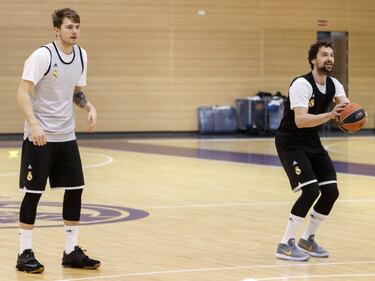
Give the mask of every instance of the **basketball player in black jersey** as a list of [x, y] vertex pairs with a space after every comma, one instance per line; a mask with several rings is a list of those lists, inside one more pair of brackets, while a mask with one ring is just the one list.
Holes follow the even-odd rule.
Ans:
[[[294, 204], [291, 210], [284, 236], [277, 248], [276, 257], [282, 259], [297, 261], [305, 261], [312, 257], [328, 257], [329, 253], [315, 242], [315, 234], [319, 226], [329, 214], [339, 194], [335, 169], [327, 151], [323, 148], [318, 134], [319, 130], [324, 123], [336, 117], [349, 102], [341, 83], [330, 75], [333, 69], [334, 61], [334, 51], [330, 42], [320, 41], [310, 46], [308, 58], [312, 71], [294, 79], [290, 87], [288, 99], [283, 118], [277, 132], [275, 140], [278, 155], [289, 179], [291, 187], [294, 192], [301, 191], [301, 195]], [[302, 224], [310, 209], [309, 222], [296, 247], [295, 241], [297, 229]], [[333, 100], [337, 103], [332, 110], [328, 111]]]

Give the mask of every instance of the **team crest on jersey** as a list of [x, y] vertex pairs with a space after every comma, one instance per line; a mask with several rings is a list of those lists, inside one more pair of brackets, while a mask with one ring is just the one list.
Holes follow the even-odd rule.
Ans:
[[56, 78], [58, 77], [58, 73], [57, 70], [53, 70], [52, 75], [55, 79]]
[[312, 95], [309, 101], [309, 107], [314, 107], [315, 103], [315, 96], [313, 92]]

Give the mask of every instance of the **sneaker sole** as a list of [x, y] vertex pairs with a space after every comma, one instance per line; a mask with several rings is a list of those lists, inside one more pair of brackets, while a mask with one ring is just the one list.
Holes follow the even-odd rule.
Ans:
[[299, 249], [304, 252], [308, 254], [313, 257], [322, 258], [327, 258], [329, 257], [329, 253], [322, 254], [318, 254], [313, 252], [311, 252], [305, 249], [300, 247], [301, 246], [297, 246], [298, 248]]
[[284, 254], [276, 253], [276, 257], [283, 260], [296, 261], [308, 261], [310, 257], [310, 255], [309, 255], [305, 257], [301, 257], [299, 258], [288, 256]]
[[66, 265], [61, 265], [65, 268], [69, 268], [80, 269], [86, 269], [91, 270], [99, 268], [101, 264], [100, 263], [96, 265], [91, 267], [78, 267]]
[[41, 268], [33, 270], [28, 270], [17, 268], [17, 270], [23, 272], [35, 274], [33, 273], [40, 273], [44, 272], [45, 268], [43, 267], [41, 267]]

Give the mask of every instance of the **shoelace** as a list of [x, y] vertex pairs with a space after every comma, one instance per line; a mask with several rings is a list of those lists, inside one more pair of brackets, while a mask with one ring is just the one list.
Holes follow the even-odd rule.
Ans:
[[82, 247], [77, 247], [77, 251], [84, 254], [84, 252], [88, 251], [85, 249], [80, 248]]
[[80, 248], [82, 247], [78, 247], [77, 251], [84, 256], [83, 260], [88, 259], [90, 258], [84, 253], [88, 250], [84, 249]]
[[315, 249], [321, 249], [323, 248], [319, 246], [315, 241], [316, 240], [312, 240], [312, 248]]
[[27, 260], [31, 260], [29, 261], [35, 260], [35, 258], [34, 253], [31, 252], [25, 255], [27, 256], [24, 258]]

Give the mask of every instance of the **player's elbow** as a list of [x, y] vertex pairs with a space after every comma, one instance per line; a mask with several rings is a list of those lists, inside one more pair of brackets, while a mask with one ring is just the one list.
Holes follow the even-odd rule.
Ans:
[[304, 128], [304, 124], [303, 120], [302, 120], [299, 118], [295, 118], [295, 123], [297, 127], [297, 128], [301, 129], [299, 128]]
[[302, 129], [300, 128], [304, 128], [304, 126], [300, 123], [296, 123], [297, 128]]

